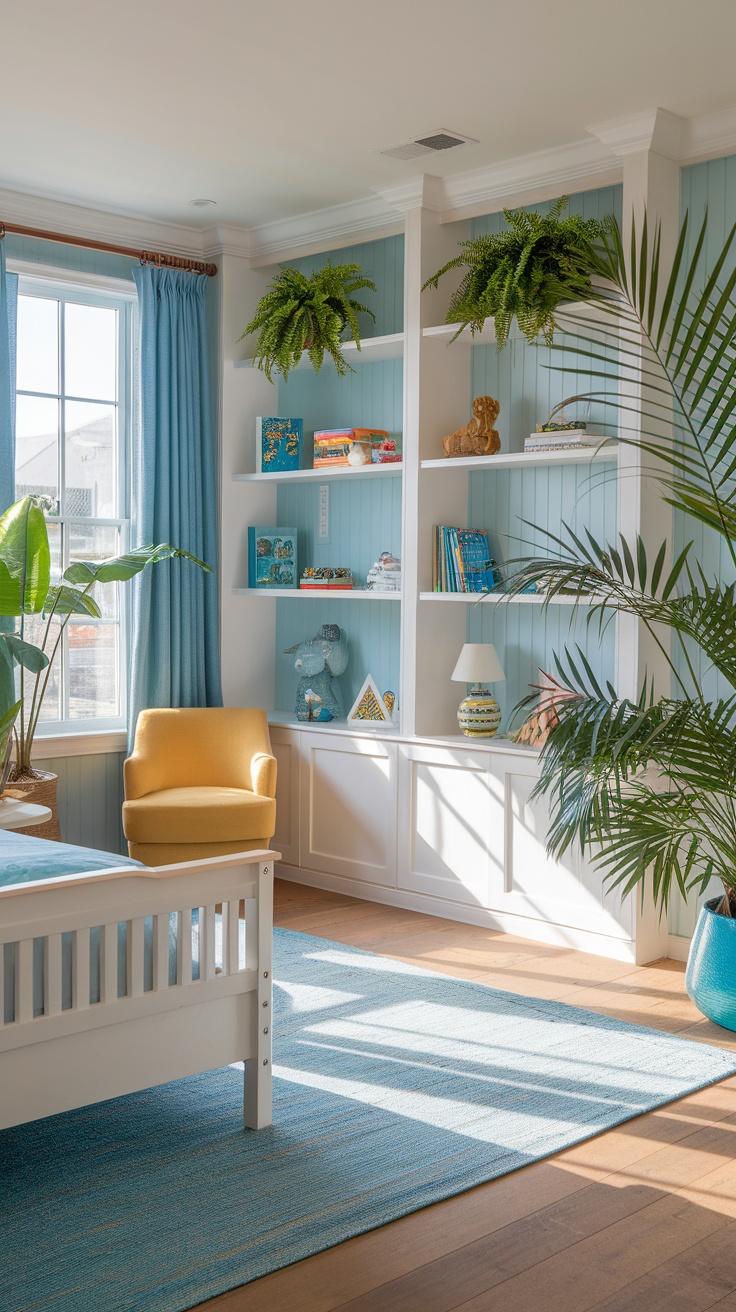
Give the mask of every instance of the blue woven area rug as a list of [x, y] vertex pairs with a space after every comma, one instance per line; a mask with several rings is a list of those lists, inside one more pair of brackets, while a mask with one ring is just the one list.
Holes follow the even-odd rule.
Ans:
[[176, 1312], [436, 1201], [520, 1167], [735, 1072], [735, 1054], [549, 1001], [527, 998], [411, 967], [319, 938], [281, 930], [275, 932], [276, 1045], [274, 1126], [255, 1134], [241, 1129], [242, 1072], [227, 1068], [0, 1133], [0, 1306], [4, 1312]]

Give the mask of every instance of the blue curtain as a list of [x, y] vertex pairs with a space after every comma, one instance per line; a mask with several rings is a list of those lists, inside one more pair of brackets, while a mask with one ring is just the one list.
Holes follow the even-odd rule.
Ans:
[[18, 276], [6, 273], [5, 241], [0, 239], [0, 514], [15, 500], [15, 431], [16, 341]]
[[[17, 275], [6, 273], [5, 241], [0, 239], [0, 514], [15, 501], [15, 408], [17, 304], [18, 282]], [[5, 661], [0, 661], [0, 713], [15, 702], [15, 694], [12, 674]], [[15, 626], [14, 619], [0, 619], [0, 630], [13, 633]]]
[[217, 555], [217, 506], [215, 484], [215, 454], [206, 317], [206, 276], [142, 265], [133, 271], [139, 298], [140, 330], [140, 429], [133, 464], [132, 545], [167, 543], [192, 553], [214, 569], [211, 575], [184, 559], [149, 566], [133, 583], [132, 653], [129, 739], [132, 745], [138, 711], [144, 708], [221, 705]]

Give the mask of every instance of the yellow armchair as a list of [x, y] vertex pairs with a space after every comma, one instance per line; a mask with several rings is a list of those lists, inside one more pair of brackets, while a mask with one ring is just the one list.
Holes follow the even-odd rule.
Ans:
[[276, 761], [272, 754], [265, 711], [251, 708], [211, 708], [203, 709], [152, 709], [139, 713], [133, 753], [124, 763], [123, 827], [131, 857], [153, 866], [268, 847], [275, 830]]

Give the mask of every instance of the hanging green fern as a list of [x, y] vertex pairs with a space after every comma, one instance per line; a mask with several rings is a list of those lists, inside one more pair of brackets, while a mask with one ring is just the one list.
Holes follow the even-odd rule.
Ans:
[[332, 357], [339, 375], [352, 371], [341, 350], [342, 335], [346, 327], [360, 350], [360, 330], [357, 315], [367, 313], [375, 323], [374, 312], [353, 298], [354, 293], [365, 288], [375, 291], [375, 284], [364, 276], [358, 263], [333, 266], [329, 263], [309, 277], [294, 267], [283, 267], [259, 303], [254, 317], [247, 326], [240, 340], [254, 332], [260, 332], [253, 361], [273, 382], [272, 371], [281, 373], [285, 380], [307, 350], [315, 372], [319, 371], [326, 353]]
[[586, 220], [576, 215], [561, 217], [569, 197], [561, 197], [544, 216], [523, 210], [503, 210], [509, 228], [498, 234], [486, 235], [461, 243], [462, 253], [450, 261], [425, 283], [424, 287], [438, 287], [439, 278], [453, 268], [468, 268], [461, 283], [451, 298], [445, 322], [461, 324], [458, 333], [469, 325], [473, 333], [480, 331], [487, 318], [493, 318], [498, 348], [506, 344], [514, 317], [526, 340], [533, 341], [540, 335], [551, 345], [555, 326], [554, 309], [563, 301], [584, 299], [591, 291], [590, 270], [597, 241], [602, 235], [603, 225], [594, 219]]

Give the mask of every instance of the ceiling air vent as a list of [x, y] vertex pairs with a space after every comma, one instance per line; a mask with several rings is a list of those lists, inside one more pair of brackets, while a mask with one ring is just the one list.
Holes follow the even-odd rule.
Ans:
[[436, 132], [392, 148], [380, 151], [382, 155], [401, 160], [408, 161], [450, 149], [467, 144], [477, 144], [477, 140], [441, 128]]

